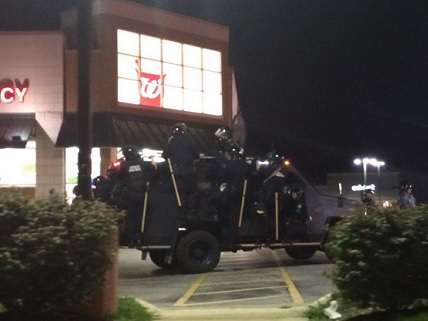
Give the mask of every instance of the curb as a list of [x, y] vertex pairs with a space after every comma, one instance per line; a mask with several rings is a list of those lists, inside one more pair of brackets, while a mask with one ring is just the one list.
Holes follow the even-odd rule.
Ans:
[[332, 293], [330, 293], [326, 295], [309, 304], [309, 306], [315, 306], [319, 304], [323, 304], [327, 303], [331, 300], [332, 296]]
[[[179, 308], [161, 309], [150, 303], [135, 297], [135, 299], [138, 303], [145, 307], [148, 311], [154, 315], [155, 320], [164, 321], [174, 320], [179, 321], [201, 321], [199, 320], [209, 321], [232, 320], [236, 321], [243, 320], [247, 321], [256, 320], [270, 321], [279, 320], [283, 321], [288, 320], [307, 320], [303, 315], [309, 305], [306, 304], [294, 306], [287, 308], [240, 308], [200, 309], [183, 309]], [[318, 302], [326, 297], [324, 297], [314, 302]]]
[[303, 313], [307, 308], [306, 304], [286, 309], [276, 308], [246, 308], [214, 309], [208, 309], [176, 310], [162, 310], [160, 316], [162, 320], [181, 320], [185, 321], [202, 320], [258, 320], [284, 320], [288, 318], [303, 318]]
[[134, 297], [134, 298], [136, 301], [137, 302], [144, 307], [147, 311], [155, 316], [159, 316], [163, 313], [162, 312], [159, 308], [152, 304], [148, 302], [138, 298]]

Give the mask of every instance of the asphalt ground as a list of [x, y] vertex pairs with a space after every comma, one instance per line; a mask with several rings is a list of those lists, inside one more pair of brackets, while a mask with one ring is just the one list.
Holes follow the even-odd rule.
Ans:
[[119, 296], [134, 296], [150, 303], [161, 309], [181, 309], [226, 308], [263, 308], [284, 307], [303, 304], [312, 302], [332, 291], [334, 286], [325, 274], [332, 270], [332, 266], [323, 253], [319, 252], [311, 259], [302, 261], [293, 260], [286, 255], [284, 250], [273, 251], [266, 249], [248, 252], [228, 253], [223, 253], [219, 264], [215, 270], [209, 273], [190, 275], [181, 274], [176, 271], [168, 271], [159, 268], [151, 262], [149, 258], [145, 261], [141, 261], [141, 253], [136, 250], [121, 249], [119, 255]]

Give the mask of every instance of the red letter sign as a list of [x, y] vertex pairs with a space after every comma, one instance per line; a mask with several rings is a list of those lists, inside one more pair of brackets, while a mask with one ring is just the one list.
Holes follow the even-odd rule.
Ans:
[[29, 87], [29, 79], [27, 78], [22, 82], [18, 79], [13, 80], [9, 79], [4, 79], [0, 81], [0, 103], [9, 104], [17, 101], [22, 103], [27, 92]]

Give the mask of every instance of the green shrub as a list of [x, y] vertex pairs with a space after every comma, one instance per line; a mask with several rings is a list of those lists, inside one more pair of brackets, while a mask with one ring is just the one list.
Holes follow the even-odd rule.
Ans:
[[65, 311], [85, 302], [102, 285], [104, 274], [109, 266], [112, 254], [106, 243], [115, 229], [120, 215], [118, 212], [102, 203], [96, 202], [78, 201], [71, 206], [58, 198], [53, 197], [44, 201], [32, 201], [19, 194], [0, 195], [0, 304], [4, 306], [8, 313], [28, 313], [32, 314]]
[[428, 280], [428, 206], [423, 206], [406, 210], [369, 208], [367, 215], [362, 215], [361, 211], [357, 211], [340, 222], [335, 228], [327, 247], [336, 259], [336, 267], [332, 277], [342, 297], [353, 302], [360, 307], [374, 307], [398, 310], [408, 307], [420, 299], [428, 299], [428, 292], [427, 288]]
[[133, 298], [129, 297], [119, 299], [118, 310], [116, 316], [112, 319], [115, 321], [149, 321], [153, 320], [153, 315], [148, 311]]

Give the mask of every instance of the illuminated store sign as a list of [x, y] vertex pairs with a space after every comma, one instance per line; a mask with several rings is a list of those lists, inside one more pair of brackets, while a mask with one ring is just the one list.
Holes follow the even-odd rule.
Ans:
[[222, 116], [222, 75], [221, 52], [214, 50], [131, 32], [118, 29], [117, 33], [118, 51], [118, 102], [150, 107], [169, 109], [218, 116]]
[[161, 98], [162, 86], [164, 75], [153, 74], [142, 71], [141, 64], [138, 58], [136, 61], [139, 86], [140, 96], [140, 105], [143, 105], [159, 107], [161, 106]]
[[13, 80], [9, 79], [2, 79], [0, 82], [0, 103], [8, 104], [12, 103], [16, 101], [22, 103], [27, 92], [29, 87], [29, 79], [24, 79], [22, 82], [18, 79]]

